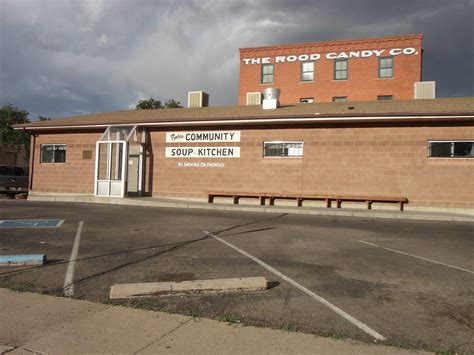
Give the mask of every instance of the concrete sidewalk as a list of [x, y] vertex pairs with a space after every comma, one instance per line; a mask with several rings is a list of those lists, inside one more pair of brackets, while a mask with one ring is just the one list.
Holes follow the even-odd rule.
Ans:
[[31, 293], [20, 293], [0, 288], [0, 352], [11, 354], [41, 353], [54, 354], [103, 353], [126, 354], [154, 354], [158, 353], [181, 354], [339, 354], [414, 354], [415, 352], [386, 346], [365, 344], [347, 340], [338, 340], [299, 333], [237, 325], [231, 325], [217, 321], [108, 305]]
[[308, 206], [302, 207], [297, 207], [289, 205], [262, 206], [253, 204], [248, 204], [244, 200], [242, 204], [235, 205], [230, 203], [216, 203], [210, 204], [205, 201], [167, 198], [144, 197], [134, 198], [124, 198], [102, 197], [60, 194], [44, 194], [30, 193], [28, 197], [28, 201], [47, 201], [88, 203], [111, 204], [137, 206], [178, 208], [201, 209], [216, 210], [237, 211], [264, 213], [285, 213], [315, 215], [373, 218], [383, 218], [409, 220], [442, 221], [474, 222], [474, 212], [471, 210], [460, 210], [456, 212], [439, 210], [410, 210], [409, 204], [402, 213], [402, 211], [397, 210], [398, 206], [379, 206], [375, 209], [369, 210], [362, 208], [363, 204], [355, 204], [360, 208], [351, 208], [345, 207], [338, 209], [339, 208], [312, 207]]

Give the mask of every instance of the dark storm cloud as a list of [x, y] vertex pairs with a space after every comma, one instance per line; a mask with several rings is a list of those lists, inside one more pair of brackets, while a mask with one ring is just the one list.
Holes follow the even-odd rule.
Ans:
[[201, 89], [210, 93], [212, 105], [235, 104], [237, 100], [239, 64], [238, 48], [283, 43], [345, 39], [414, 33], [424, 33], [424, 80], [436, 80], [438, 96], [473, 96], [474, 61], [473, 42], [474, 2], [470, 0], [446, 1], [426, 0], [420, 1], [406, 0], [390, 1], [376, 0], [307, 1], [275, 0], [221, 1], [201, 0], [192, 1], [60, 0], [0, 0], [0, 104], [11, 103], [32, 113], [32, 117], [39, 115], [56, 117], [83, 113], [123, 109], [135, 103], [139, 98], [152, 97], [159, 99], [176, 98], [185, 103], [187, 91]]

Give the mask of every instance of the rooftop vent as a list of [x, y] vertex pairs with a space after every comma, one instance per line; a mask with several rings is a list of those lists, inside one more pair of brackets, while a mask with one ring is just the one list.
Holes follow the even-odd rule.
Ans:
[[207, 107], [209, 104], [209, 95], [206, 93], [202, 91], [191, 91], [189, 92], [188, 93], [188, 108], [194, 108]]
[[265, 109], [276, 109], [279, 105], [279, 98], [281, 91], [280, 89], [276, 88], [268, 88], [263, 91], [263, 104], [262, 108]]
[[262, 102], [262, 93], [260, 92], [247, 92], [246, 95], [246, 105], [260, 105]]
[[436, 96], [436, 82], [434, 81], [426, 81], [424, 82], [415, 82], [414, 85], [414, 98], [417, 99], [434, 99]]

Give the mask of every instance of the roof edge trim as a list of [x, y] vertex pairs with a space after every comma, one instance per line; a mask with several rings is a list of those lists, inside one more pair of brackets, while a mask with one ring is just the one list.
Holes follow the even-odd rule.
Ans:
[[474, 114], [471, 113], [467, 115], [433, 115], [411, 116], [393, 116], [347, 117], [307, 117], [270, 119], [266, 118], [258, 119], [236, 119], [218, 120], [196, 121], [153, 122], [143, 122], [111, 124], [68, 125], [58, 126], [38, 126], [14, 127], [15, 130], [28, 130], [32, 131], [39, 130], [54, 130], [77, 129], [84, 129], [105, 128], [109, 126], [131, 126], [136, 125], [140, 127], [152, 127], [187, 126], [226, 125], [239, 124], [260, 124], [303, 123], [339, 123], [362, 122], [419, 122], [430, 121], [469, 120], [474, 120]]

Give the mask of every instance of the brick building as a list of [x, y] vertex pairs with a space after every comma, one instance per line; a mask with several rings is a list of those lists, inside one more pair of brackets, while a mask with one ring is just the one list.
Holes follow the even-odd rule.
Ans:
[[208, 190], [259, 192], [294, 194], [340, 194], [374, 196], [405, 196], [409, 201], [407, 208], [424, 207], [474, 209], [474, 98], [469, 98], [447, 99], [315, 103], [289, 105], [267, 111], [258, 106], [207, 107], [160, 110], [131, 110], [66, 118], [20, 125], [16, 129], [25, 129], [32, 133], [30, 172], [30, 192], [37, 195], [144, 196], [206, 199]]
[[269, 46], [240, 49], [240, 70], [239, 105], [256, 104], [260, 103], [260, 94], [266, 87], [276, 87], [282, 90], [280, 99], [281, 105], [305, 102], [396, 100], [414, 99], [414, 85], [422, 80], [422, 34], [409, 35], [378, 38]]

